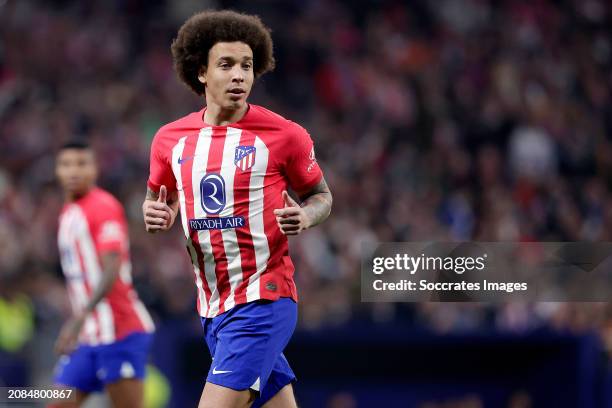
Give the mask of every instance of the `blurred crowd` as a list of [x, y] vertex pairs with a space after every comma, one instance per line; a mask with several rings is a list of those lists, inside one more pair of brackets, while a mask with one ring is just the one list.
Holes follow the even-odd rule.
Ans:
[[[228, 7], [259, 15], [273, 30], [277, 69], [257, 82], [251, 100], [307, 127], [315, 142], [318, 159], [335, 197], [332, 215], [326, 223], [290, 241], [300, 298], [300, 328], [310, 330], [346, 324], [356, 319], [414, 325], [442, 333], [475, 330], [529, 331], [543, 326], [582, 332], [598, 330], [612, 349], [612, 308], [607, 304], [513, 303], [493, 307], [479, 304], [360, 304], [360, 256], [362, 242], [437, 241], [612, 241], [612, 7], [609, 2], [594, 0], [541, 1], [442, 0], [436, 1], [334, 1], [326, 0], [212, 1], [116, 0], [68, 1], [0, 0], [0, 308], [17, 308], [40, 326], [69, 314], [56, 248], [57, 219], [63, 198], [54, 179], [54, 152], [64, 142], [81, 137], [96, 149], [100, 167], [99, 184], [119, 197], [129, 216], [134, 279], [140, 295], [157, 320], [195, 315], [195, 290], [180, 227], [167, 234], [151, 236], [144, 231], [140, 207], [145, 194], [150, 140], [161, 125], [201, 108], [204, 102], [176, 80], [169, 48], [179, 26], [189, 15], [206, 7]], [[0, 344], [11, 344], [10, 335], [0, 331]], [[26, 323], [23, 334], [33, 330]]]

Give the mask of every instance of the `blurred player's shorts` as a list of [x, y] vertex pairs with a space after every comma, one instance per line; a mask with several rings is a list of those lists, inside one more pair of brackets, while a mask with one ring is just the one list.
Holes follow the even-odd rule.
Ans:
[[207, 378], [209, 382], [236, 390], [252, 389], [260, 393], [255, 401], [251, 408], [260, 407], [285, 386], [295, 381], [296, 377], [282, 352], [294, 332], [297, 321], [297, 305], [291, 298], [281, 298], [277, 301], [259, 300], [237, 306], [222, 314], [213, 318], [202, 318], [205, 339], [213, 359]]
[[81, 344], [73, 353], [61, 357], [56, 367], [54, 383], [74, 387], [85, 392], [95, 392], [102, 391], [105, 385], [113, 383], [123, 379], [135, 378], [144, 379], [147, 359], [152, 340], [152, 334], [139, 332], [131, 334], [116, 342], [107, 345], [93, 346]]

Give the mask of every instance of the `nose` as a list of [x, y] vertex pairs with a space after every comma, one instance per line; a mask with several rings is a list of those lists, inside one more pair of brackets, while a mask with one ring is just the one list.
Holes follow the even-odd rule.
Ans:
[[238, 65], [237, 65], [233, 67], [232, 72], [232, 81], [235, 82], [240, 82], [238, 83], [244, 82], [244, 72], [240, 66]]

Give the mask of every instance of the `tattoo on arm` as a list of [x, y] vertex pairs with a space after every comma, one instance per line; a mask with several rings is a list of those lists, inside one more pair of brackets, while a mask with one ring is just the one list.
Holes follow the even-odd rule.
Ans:
[[159, 193], [154, 191], [148, 187], [147, 186], [147, 190], [145, 200], [156, 201], [159, 197]]
[[299, 196], [302, 201], [301, 206], [305, 211], [310, 221], [309, 228], [317, 225], [324, 221], [330, 214], [333, 201], [332, 195], [324, 178], [322, 178], [320, 182], [316, 185], [308, 192]]

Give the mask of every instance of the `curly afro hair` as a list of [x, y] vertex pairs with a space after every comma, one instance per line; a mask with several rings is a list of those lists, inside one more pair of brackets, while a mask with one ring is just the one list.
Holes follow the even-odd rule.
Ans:
[[205, 93], [205, 86], [198, 79], [200, 69], [207, 66], [209, 50], [218, 42], [232, 42], [239, 41], [249, 45], [253, 53], [254, 74], [256, 78], [274, 69], [275, 63], [273, 52], [273, 44], [270, 33], [270, 29], [264, 25], [258, 16], [244, 14], [228, 10], [223, 11], [206, 11], [195, 14], [186, 21], [179, 30], [177, 36], [174, 40], [171, 47], [175, 68], [180, 79], [197, 94], [201, 95]]

